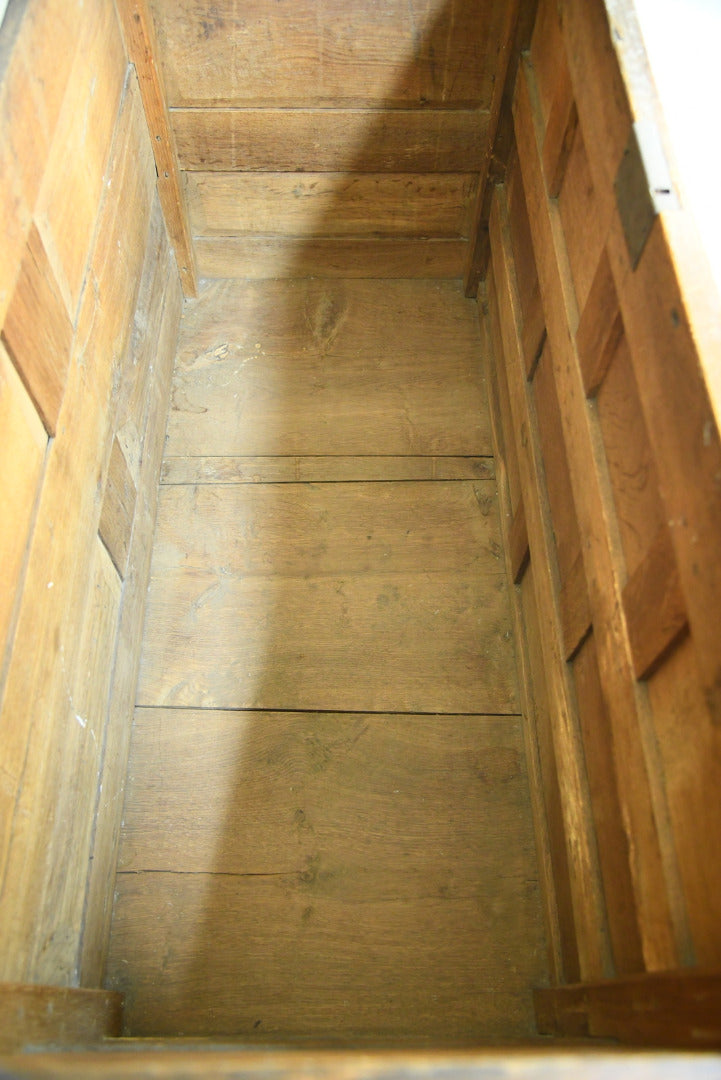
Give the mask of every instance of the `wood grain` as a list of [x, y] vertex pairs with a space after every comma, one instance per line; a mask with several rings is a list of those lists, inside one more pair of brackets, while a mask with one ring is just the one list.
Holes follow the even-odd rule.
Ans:
[[607, 254], [604, 248], [599, 260], [586, 303], [582, 311], [576, 335], [576, 344], [587, 396], [592, 397], [597, 394], [623, 335], [623, 326], [615, 286]]
[[589, 800], [583, 768], [581, 745], [571, 688], [568, 680], [557, 600], [557, 579], [554, 572], [555, 543], [547, 501], [544, 497], [543, 460], [535, 424], [522, 347], [521, 314], [511, 252], [510, 228], [504, 187], [497, 188], [490, 218], [491, 254], [497, 298], [491, 310], [500, 327], [506, 364], [513, 429], [516, 441], [531, 555], [540, 640], [550, 708], [554, 721], [550, 726], [554, 763], [562, 798], [563, 832], [569, 876], [573, 924], [578, 961], [583, 978], [604, 971], [607, 959], [602, 901], [599, 893]]
[[653, 713], [654, 731], [658, 740], [661, 767], [664, 773], [669, 810], [693, 944], [696, 963], [716, 969], [721, 965], [721, 867], [718, 860], [710, 857], [709, 839], [716, 835], [721, 825], [721, 802], [715, 797], [721, 766], [721, 732], [713, 720], [703, 692], [697, 651], [692, 637], [686, 636], [647, 682]]
[[18, 12], [11, 13], [5, 21], [3, 39], [3, 72], [0, 84], [0, 123], [3, 129], [0, 144], [0, 232], [3, 242], [0, 258], [0, 325], [11, 300], [63, 99], [78, 45], [78, 27], [83, 17], [81, 0], [34, 0]]
[[455, 279], [460, 277], [468, 242], [463, 239], [427, 239], [395, 237], [328, 237], [250, 236], [196, 237], [194, 241], [200, 277], [208, 279], [237, 278], [252, 280], [312, 277], [346, 278]]
[[566, 659], [573, 653], [588, 629], [591, 619], [580, 532], [562, 429], [560, 400], [553, 371], [553, 361], [550, 346], [547, 342], [538, 363], [533, 382], [533, 392], [541, 450], [543, 457], [546, 489], [553, 527], [560, 580], [559, 605]]
[[41, 237], [33, 223], [30, 229], [26, 248], [14, 294], [8, 309], [2, 332], [2, 338], [31, 397], [49, 435], [54, 435], [65, 389], [73, 332], [73, 328], [46, 253]]
[[0, 654], [3, 676], [5, 650], [12, 636], [16, 598], [22, 587], [22, 574], [26, 548], [32, 527], [47, 445], [47, 437], [41, 422], [23, 385], [4, 348], [0, 343], [0, 429], [3, 433], [0, 454], [0, 495], [2, 510], [0, 517], [0, 563], [3, 568], [3, 587], [0, 593]]
[[410, 281], [300, 281], [215, 283], [204, 287], [197, 303], [188, 307], [183, 320], [168, 429], [168, 455], [365, 455], [369, 450], [382, 455], [484, 455], [490, 453], [490, 432], [478, 361], [479, 333], [473, 304], [465, 300], [457, 283]]
[[[148, 270], [143, 276], [147, 292], [139, 300], [133, 347], [150, 355], [150, 365], [139, 364], [142, 374], [129, 400], [135, 404], [132, 412], [141, 431], [137, 480], [138, 497], [125, 577], [122, 606], [118, 623], [116, 660], [113, 673], [94, 828], [93, 846], [86, 887], [86, 906], [80, 954], [80, 977], [83, 985], [100, 985], [104, 975], [114, 894], [107, 884], [114, 879], [123, 804], [132, 714], [140, 659], [141, 636], [137, 629], [142, 625], [149, 577], [153, 534], [156, 516], [157, 484], [160, 469], [176, 339], [182, 304], [182, 294], [176, 264], [167, 242], [156, 244], [156, 231], [151, 227], [146, 248], [146, 267], [157, 263], [158, 270]], [[159, 293], [162, 300], [146, 320], [145, 305]], [[152, 216], [166, 236], [157, 202]], [[126, 363], [125, 378], [132, 382], [132, 371]]]
[[152, 14], [147, 0], [122, 0], [118, 7], [128, 57], [136, 70], [155, 161], [157, 177], [157, 187], [169, 236], [173, 247], [185, 296], [192, 297], [197, 296], [197, 277], [184, 188], [181, 178], [173, 134], [168, 114], [167, 99], [162, 77]]
[[515, 126], [533, 236], [558, 395], [564, 400], [563, 432], [579, 524], [585, 539], [584, 560], [600, 668], [617, 746], [618, 785], [626, 826], [634, 832], [637, 856], [634, 866], [634, 887], [644, 942], [644, 961], [651, 967], [673, 966], [677, 961], [677, 934], [681, 936], [680, 913], [674, 904], [674, 869], [664, 825], [663, 794], [658, 778], [648, 760], [643, 728], [635, 721], [645, 707], [638, 693], [621, 608], [621, 574], [613, 557], [612, 528], [596, 461], [597, 452], [577, 356], [569, 330], [577, 325], [576, 301], [557, 206], [548, 197], [541, 164], [542, 124], [533, 71], [524, 63], [514, 106]]
[[633, 655], [636, 674], [639, 679], [648, 677], [688, 628], [684, 599], [681, 591], [675, 557], [668, 527], [662, 522], [644, 557], [639, 563], [623, 589], [623, 600], [631, 649]]
[[[68, 701], [74, 699], [82, 620], [90, 584], [89, 573], [99, 520], [98, 474], [102, 480], [110, 450], [111, 400], [113, 385], [131, 328], [155, 177], [140, 106], [131, 82], [118, 121], [110, 180], [99, 213], [91, 266], [95, 287], [84, 292], [57, 436], [49, 453], [18, 618], [12, 661], [8, 670], [0, 719], [3, 747], [4, 782], [0, 792], [2, 830], [0, 856], [4, 877], [0, 929], [3, 978], [48, 982], [74, 977], [78, 945], [72, 923], [64, 924], [65, 905], [82, 904], [89, 850], [81, 844], [66, 843], [64, 836], [71, 825], [84, 830], [87, 821], [79, 811], [68, 734], [84, 733], [88, 750], [95, 753], [89, 726], [82, 730]], [[82, 796], [89, 799], [87, 823], [92, 817], [94, 786]], [[99, 678], [108, 669], [98, 664]]]
[[600, 678], [594, 637], [592, 633], [583, 644], [573, 662], [573, 670], [594, 821], [615, 972], [619, 975], [644, 971], [644, 961], [631, 873], [632, 841], [625, 832], [617, 786], [614, 761], [615, 746]]
[[21, 1051], [27, 1048], [76, 1046], [120, 1035], [122, 1027], [122, 997], [111, 991], [52, 986], [0, 983], [0, 1052], [4, 1054]]
[[413, 173], [470, 172], [479, 169], [487, 135], [488, 114], [483, 110], [397, 109], [225, 109], [214, 107], [199, 109], [174, 109], [170, 115], [181, 167], [189, 171], [330, 172]]
[[275, 236], [325, 237], [330, 236], [382, 236], [464, 238], [468, 236], [470, 206], [476, 179], [471, 173], [336, 173], [322, 172], [290, 173], [239, 173], [193, 172], [187, 174], [188, 211], [193, 236], [226, 236], [252, 234]]
[[[649, 438], [658, 467], [660, 489], [672, 537], [705, 692], [713, 710], [721, 717], [721, 663], [718, 645], [717, 604], [708, 600], [721, 595], [721, 565], [712, 555], [721, 543], [721, 505], [716, 494], [716, 477], [721, 469], [721, 441], [719, 437], [718, 295], [703, 272], [696, 230], [690, 223], [688, 211], [680, 210], [657, 219], [635, 272], [631, 267], [618, 213], [612, 213], [607, 247]], [[602, 190], [609, 204], [614, 200], [613, 183], [628, 136], [632, 116], [646, 115], [652, 123], [658, 123], [658, 108], [634, 21], [629, 18], [628, 41], [612, 38], [607, 13], [601, 4], [586, 5], [569, 0], [564, 5], [564, 32], [581, 127], [588, 132], [587, 149], [589, 167], [597, 193]], [[594, 83], [608, 88], [603, 95], [593, 92]], [[701, 551], [710, 554], [698, 561]]]
[[584, 986], [573, 986], [535, 991], [536, 1007], [540, 1030], [548, 1034], [613, 1038], [623, 1045], [717, 1049], [721, 1044], [721, 1025], [719, 1018], [721, 999], [721, 978], [715, 973], [689, 971], [652, 973]]
[[138, 697], [139, 704], [243, 708], [330, 708], [338, 710], [514, 712], [515, 677], [492, 482], [428, 484], [236, 486], [232, 488], [172, 487], [162, 488]]
[[35, 210], [35, 219], [61, 289], [71, 321], [75, 324], [79, 301], [84, 282], [109, 160], [113, 132], [126, 74], [126, 61], [118, 28], [115, 6], [112, 0], [96, 0], [77, 24], [77, 51], [66, 89]]
[[125, 574], [134, 518], [137, 492], [122, 449], [117, 437], [113, 439], [99, 524], [99, 532], [122, 579]]
[[391, 0], [380, 9], [368, 2], [350, 9], [343, 0], [303, 0], [295, 5], [291, 20], [284, 9], [271, 7], [261, 0], [251, 0], [239, 12], [230, 0], [220, 0], [210, 10], [195, 0], [152, 0], [170, 107], [384, 107], [434, 105], [465, 107], [487, 107], [491, 95], [496, 54], [504, 22], [504, 5], [496, 0], [461, 0], [450, 7], [440, 2]]
[[[522, 578], [520, 588], [510, 590], [512, 624], [516, 647], [520, 706], [535, 839], [538, 862], [540, 895], [543, 908], [550, 982], [555, 983], [561, 978], [564, 967], [564, 944], [559, 917], [559, 900], [563, 887], [560, 874], [558, 885], [554, 879], [554, 865], [548, 817], [545, 810], [546, 798], [539, 745], [541, 723], [545, 709], [547, 716], [547, 698], [542, 672], [539, 687], [534, 686], [534, 673], [525, 627], [528, 615], [523, 600], [525, 586]], [[500, 406], [499, 383], [499, 361], [491, 342], [488, 295], [486, 283], [479, 285], [478, 298], [493, 439], [495, 451], [500, 525], [508, 580], [513, 580], [513, 561], [511, 557], [510, 531], [512, 522], [511, 501], [507, 462], [516, 457], [515, 438], [506, 438]], [[524, 574], [526, 581], [532, 576], [530, 558]]]
[[[543, 970], [532, 834], [518, 718], [270, 714], [140, 709], [136, 715], [122, 851], [109, 974], [110, 984], [128, 990], [127, 1021], [130, 1032], [263, 1033], [270, 1039], [329, 1034], [379, 1038], [416, 1033], [442, 1038], [470, 1032], [524, 1033], [527, 1029], [527, 987]], [[156, 914], [170, 903], [177, 915], [158, 924]], [[516, 959], [511, 973], [506, 961], [509, 950]], [[149, 920], [158, 927], [148, 938]], [[204, 777], [215, 777], [210, 791]]]

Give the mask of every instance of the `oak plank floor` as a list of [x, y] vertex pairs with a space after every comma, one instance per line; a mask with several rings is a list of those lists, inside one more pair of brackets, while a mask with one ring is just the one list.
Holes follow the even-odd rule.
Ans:
[[531, 990], [546, 979], [546, 961], [509, 612], [474, 305], [464, 299], [456, 282], [301, 281], [213, 283], [185, 311], [161, 491], [125, 806], [107, 982], [125, 993], [129, 1035], [218, 1035], [285, 1043], [329, 1039], [361, 1044], [453, 1043], [533, 1034]]

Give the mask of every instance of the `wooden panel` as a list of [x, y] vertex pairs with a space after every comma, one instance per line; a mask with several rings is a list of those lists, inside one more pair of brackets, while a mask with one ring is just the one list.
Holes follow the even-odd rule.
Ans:
[[370, 2], [349, 8], [344, 0], [307, 0], [294, 4], [293, 16], [260, 0], [250, 0], [239, 12], [232, 0], [219, 0], [211, 9], [195, 0], [152, 0], [170, 106], [219, 106], [324, 107], [449, 105], [471, 107], [489, 104], [505, 6], [495, 0], [478, 3], [462, 0], [449, 6], [439, 0], [390, 0], [380, 9]]
[[389, 457], [377, 456], [355, 457], [283, 457], [172, 457], [166, 456], [163, 462], [161, 480], [162, 484], [230, 484], [261, 483], [378, 481], [405, 480], [457, 480], [492, 479], [494, 474], [494, 459], [489, 457]]
[[506, 713], [515, 711], [515, 676], [492, 481], [474, 483], [286, 485], [213, 488], [165, 487], [161, 493], [138, 702], [145, 705], [180, 705], [235, 708], [321, 708], [363, 710]]
[[[160, 272], [156, 275], [162, 282], [160, 294], [163, 299], [147, 324], [141, 316], [135, 331], [142, 327], [146, 334], [141, 351], [151, 351], [153, 365], [145, 368], [145, 376], [135, 395], [137, 422], [142, 431], [140, 470], [138, 474], [138, 498], [124, 587], [117, 648], [96, 813], [93, 851], [88, 873], [86, 911], [80, 962], [80, 978], [83, 985], [98, 985], [103, 979], [112, 912], [114, 879], [126, 776], [132, 712], [139, 668], [142, 624], [149, 576], [153, 533], [156, 515], [157, 487], [163, 446], [177, 331], [182, 304], [182, 295], [175, 262], [165, 242], [159, 249], [154, 243], [155, 231], [151, 229], [146, 250], [146, 262], [160, 261]], [[141, 314], [148, 295], [138, 304]]]
[[133, 523], [137, 493], [121, 447], [116, 436], [113, 442], [109, 463], [99, 525], [99, 533], [111, 556], [121, 578], [125, 576]]
[[463, 237], [468, 235], [468, 222], [475, 177], [469, 173], [419, 174], [276, 173], [198, 173], [187, 173], [187, 188], [191, 227], [194, 235], [215, 235], [248, 234], [307, 236], [364, 236], [377, 235]]
[[496, 285], [492, 264], [486, 280], [488, 348], [495, 359], [493, 369], [495, 374], [498, 397], [500, 427], [504, 437], [502, 457], [505, 465], [509, 499], [508, 511], [513, 516], [521, 505], [522, 496], [520, 468], [509, 393], [509, 381], [498, 307]]
[[677, 942], [682, 937], [682, 916], [675, 901], [673, 853], [668, 841], [660, 780], [646, 756], [653, 751], [646, 738], [647, 728], [637, 722], [645, 707], [637, 688], [622, 612], [621, 577], [613, 555], [613, 529], [597, 463], [597, 449], [571, 330], [577, 325], [577, 310], [557, 205], [548, 198], [541, 165], [542, 122], [532, 70], [524, 63], [514, 106], [515, 126], [536, 254], [558, 395], [565, 402], [561, 415], [576, 509], [585, 544], [583, 551], [600, 670], [617, 748], [618, 783], [623, 815], [635, 838], [634, 885], [646, 965], [658, 969], [677, 963]]
[[3, 586], [0, 592], [0, 665], [4, 670], [5, 649], [11, 639], [15, 604], [21, 582], [25, 552], [32, 525], [47, 443], [46, 433], [21, 382], [2, 345], [0, 345], [0, 429], [2, 436], [0, 460], [0, 563], [3, 569]]
[[626, 339], [622, 337], [611, 361], [605, 378], [597, 396], [599, 418], [627, 573], [632, 576], [645, 557], [659, 530], [666, 525], [658, 486], [659, 482], [655, 460], [650, 447], [632, 364]]
[[494, 185], [504, 180], [508, 159], [513, 147], [513, 138], [510, 108], [519, 60], [522, 53], [527, 50], [533, 27], [537, 0], [513, 0], [505, 5], [506, 19], [499, 43], [498, 56], [489, 107], [488, 135], [471, 222], [471, 239], [464, 275], [464, 286], [467, 297], [475, 296], [480, 282], [486, 276], [489, 260], [489, 242], [488, 225]]
[[721, 802], [718, 798], [718, 778], [721, 773], [721, 731], [710, 715], [701, 684], [694, 639], [687, 636], [648, 682], [649, 697], [653, 707], [653, 720], [666, 786], [670, 815], [693, 943], [695, 961], [705, 966], [721, 967], [721, 862], [711, 855], [714, 839], [721, 831]]
[[583, 310], [588, 297], [608, 229], [608, 220], [604, 203], [597, 200], [590, 172], [582, 131], [576, 128], [558, 200], [558, 205], [565, 243], [579, 311]]
[[584, 976], [602, 972], [607, 964], [606, 945], [603, 935], [603, 914], [598, 885], [590, 808], [583, 769], [582, 751], [563, 648], [556, 597], [557, 583], [555, 572], [554, 542], [548, 509], [543, 494], [543, 464], [535, 426], [521, 343], [521, 317], [511, 251], [510, 229], [504, 187], [496, 189], [490, 222], [492, 264], [498, 285], [498, 312], [504, 347], [514, 430], [516, 437], [536, 596], [539, 632], [552, 721], [550, 725], [556, 766], [563, 795], [563, 821], [579, 967]]
[[33, 0], [20, 10], [9, 12], [3, 27], [3, 71], [0, 86], [0, 231], [3, 241], [0, 263], [0, 326], [13, 294], [37, 197], [71, 68], [78, 44], [78, 26], [82, 19], [81, 0]]
[[458, 279], [461, 275], [468, 243], [462, 239], [434, 239], [366, 237], [270, 237], [237, 236], [233, 237], [196, 237], [195, 242], [199, 276], [208, 279], [239, 278], [249, 280], [262, 280], [274, 278], [326, 277], [339, 278]]
[[687, 629], [687, 622], [684, 599], [680, 587], [677, 567], [669, 530], [666, 524], [662, 523], [645, 556], [639, 563], [623, 589], [623, 600], [631, 649], [637, 678], [646, 678]]
[[573, 663], [574, 676], [594, 820], [615, 969], [618, 974], [644, 971], [644, 964], [630, 866], [634, 838], [627, 836], [621, 812], [617, 787], [613, 734], [609, 721], [600, 679], [594, 638], [592, 634], [584, 643]]
[[577, 938], [572, 885], [574, 874], [569, 862], [569, 848], [564, 814], [563, 793], [560, 787], [553, 733], [553, 724], [537, 607], [533, 565], [529, 564], [521, 586], [524, 634], [523, 640], [527, 651], [529, 675], [529, 695], [533, 705], [533, 714], [537, 745], [539, 771], [542, 788], [542, 806], [535, 811], [545, 815], [558, 929], [558, 945], [561, 961], [557, 968], [556, 981], [573, 981], [580, 976], [580, 952]]
[[219, 283], [204, 287], [198, 303], [186, 311], [176, 367], [167, 451], [171, 455], [216, 455], [303, 454], [364, 455], [370, 450], [381, 455], [483, 455], [491, 453], [489, 425], [478, 362], [479, 335], [474, 305], [463, 297], [459, 284], [410, 281], [305, 281]]
[[481, 110], [357, 110], [300, 108], [272, 110], [271, 109], [174, 109], [170, 116], [182, 168], [195, 171], [327, 172], [470, 172], [479, 170], [487, 137], [487, 113]]
[[[134, 1034], [174, 1032], [266, 1035], [268, 1039], [328, 1035], [379, 1039], [414, 1034], [438, 1039], [476, 1032], [530, 1033], [527, 987], [545, 971], [520, 722], [515, 718], [275, 714], [142, 710], [136, 713], [125, 816], [117, 901], [108, 974], [112, 986], [127, 988], [127, 1029]], [[170, 903], [174, 916], [157, 922]]]
[[546, 344], [535, 374], [533, 386], [540, 443], [544, 465], [545, 480], [555, 539], [561, 587], [559, 601], [565, 655], [566, 659], [572, 654], [589, 627], [591, 620], [587, 586], [582, 556], [581, 539], [563, 436], [560, 405], [552, 366], [553, 362], [550, 346]]
[[175, 255], [182, 286], [187, 297], [197, 296], [197, 285], [195, 261], [184, 188], [181, 182], [178, 160], [168, 113], [167, 100], [160, 69], [152, 16], [146, 0], [123, 0], [118, 9], [129, 59], [136, 69], [156, 167], [158, 191], [168, 232]]
[[523, 501], [521, 501], [512, 523], [509, 535], [509, 541], [511, 558], [512, 576], [514, 583], [519, 583], [527, 566], [530, 555], [528, 540], [528, 535]]
[[644, 975], [609, 982], [536, 991], [535, 996], [539, 1030], [548, 1034], [578, 1036], [611, 1037], [626, 1045], [665, 1047], [718, 1048], [721, 1043], [721, 976], [716, 974], [674, 972]]
[[72, 985], [77, 977], [77, 954], [85, 913], [84, 882], [91, 850], [95, 805], [108, 703], [121, 589], [120, 582], [106, 550], [97, 538], [87, 566], [88, 590], [82, 611], [74, 615], [76, 630], [80, 638], [73, 673], [66, 677], [66, 700], [55, 719], [55, 729], [62, 741], [62, 752], [55, 751], [56, 773], [52, 777], [53, 816], [44, 826], [42, 837], [45, 871], [51, 879], [41, 898], [34, 897], [27, 905], [37, 921], [43, 920], [44, 933], [40, 936], [35, 925], [33, 946], [37, 952], [31, 969], [40, 980]]
[[21, 1051], [26, 1047], [38, 1048], [44, 1046], [74, 1046], [120, 1035], [122, 1024], [122, 996], [114, 992], [64, 987], [0, 983], [0, 1051], [4, 1054]]
[[558, 67], [556, 74], [556, 83], [548, 114], [543, 147], [543, 167], [550, 197], [555, 198], [559, 195], [574, 142], [578, 118], [570, 79], [570, 75], [563, 51], [559, 50], [554, 55], [554, 60]]
[[[563, 947], [559, 917], [558, 890], [554, 882], [550, 837], [545, 807], [545, 797], [539, 749], [538, 721], [547, 699], [544, 680], [535, 693], [529, 653], [524, 642], [523, 582], [520, 589], [510, 589], [511, 615], [516, 651], [520, 708], [538, 865], [541, 902], [543, 907], [550, 981], [555, 984], [563, 975]], [[515, 440], [511, 432], [509, 449], [503, 432], [498, 387], [498, 363], [491, 344], [488, 292], [484, 282], [477, 291], [481, 316], [480, 321], [483, 339], [484, 366], [495, 453], [500, 525], [507, 577], [513, 579], [510, 538], [512, 518], [506, 454], [515, 456]], [[530, 563], [526, 570], [530, 577]]]
[[512, 251], [522, 317], [522, 345], [527, 375], [531, 377], [542, 350], [545, 334], [545, 319], [542, 306], [528, 217], [519, 166], [516, 157], [509, 167], [507, 187]]
[[587, 583], [581, 549], [579, 545], [576, 555], [567, 570], [559, 592], [559, 607], [565, 656], [567, 660], [571, 659], [591, 628]]
[[114, 3], [109, 0], [96, 0], [78, 21], [78, 49], [68, 83], [36, 207], [36, 222], [55, 270], [71, 317], [74, 322], [94, 233], [115, 121], [126, 72], [126, 61], [118, 29]]
[[587, 300], [580, 318], [576, 336], [576, 345], [586, 393], [590, 397], [596, 395], [619, 345], [623, 332], [623, 326], [614, 282], [607, 254], [604, 248], [599, 260]]
[[[111, 397], [116, 365], [121, 361], [131, 326], [155, 176], [137, 95], [130, 89], [120, 116], [113, 156], [114, 164], [99, 215], [91, 267], [95, 286], [84, 294], [58, 431], [49, 454], [0, 718], [0, 735], [3, 745], [4, 786], [0, 791], [2, 831], [0, 856], [4, 877], [0, 931], [3, 978], [53, 982], [59, 965], [66, 977], [74, 970], [78, 942], [63, 927], [63, 905], [83, 893], [88, 851], [67, 847], [62, 835], [76, 814], [74, 780], [66, 762], [67, 721], [76, 732], [82, 731], [68, 697], [73, 695], [80, 640], [79, 619], [85, 608], [91, 552], [95, 544], [100, 510], [97, 486], [110, 450]], [[72, 867], [57, 854], [73, 852]], [[82, 732], [91, 739], [89, 726]]]
[[[116, 435], [136, 490], [139, 490], [148, 412], [156, 396], [152, 393], [153, 374], [160, 359], [159, 346], [161, 339], [168, 289], [172, 291], [173, 279], [168, 263], [168, 258], [174, 261], [170, 248], [159, 199], [156, 193], [153, 202], [137, 305], [134, 316], [132, 333], [122, 370], [116, 398]], [[166, 419], [164, 415], [161, 422], [164, 428]]]
[[36, 227], [32, 224], [18, 280], [2, 331], [2, 337], [17, 368], [50, 435], [54, 435], [65, 389], [73, 330], [42, 241]]
[[[656, 458], [666, 519], [669, 523], [705, 691], [716, 715], [721, 717], [721, 665], [718, 643], [717, 597], [721, 596], [721, 565], [715, 555], [721, 544], [721, 503], [717, 497], [716, 478], [721, 470], [721, 443], [719, 439], [718, 296], [706, 278], [688, 213], [681, 209], [656, 220], [636, 270], [632, 271], [620, 222], [614, 213], [607, 246], [651, 445]], [[587, 135], [589, 164], [597, 193], [603, 188], [609, 204], [614, 200], [613, 183], [628, 138], [632, 113], [656, 121], [655, 103], [633, 20], [628, 20], [629, 39], [612, 37], [603, 4], [564, 2], [564, 30], [580, 123]], [[624, 88], [619, 56], [629, 82]], [[602, 95], [594, 90], [598, 85], [608, 88]], [[677, 272], [683, 275], [683, 287], [678, 283]]]

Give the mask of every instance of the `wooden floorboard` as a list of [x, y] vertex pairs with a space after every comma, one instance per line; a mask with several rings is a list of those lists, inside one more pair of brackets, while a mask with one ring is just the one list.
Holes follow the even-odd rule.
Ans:
[[143, 709], [137, 711], [118, 884], [118, 904], [109, 969], [111, 985], [126, 991], [128, 1019], [135, 1032], [303, 1033], [412, 1031], [454, 1037], [469, 1031], [530, 1033], [529, 987], [543, 973], [533, 847], [519, 718], [283, 714]]
[[126, 993], [126, 1030], [133, 1035], [237, 1036], [271, 1043], [331, 1039], [370, 1045], [528, 1036], [534, 1030], [530, 989], [545, 980], [546, 961], [505, 574], [475, 309], [455, 282], [324, 280], [209, 283], [185, 310], [159, 504], [108, 966], [109, 985]]
[[493, 481], [377, 484], [186, 486], [161, 489], [138, 699], [138, 704], [233, 708], [512, 713], [517, 711], [513, 646]]
[[470, 455], [491, 455], [490, 423], [481, 380], [476, 305], [464, 298], [460, 283], [414, 280], [305, 280], [207, 283], [184, 317], [169, 420], [167, 454], [172, 455]]

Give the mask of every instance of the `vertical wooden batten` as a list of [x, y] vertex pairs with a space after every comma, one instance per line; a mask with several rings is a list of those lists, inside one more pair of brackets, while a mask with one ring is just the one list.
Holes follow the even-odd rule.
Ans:
[[151, 13], [145, 0], [115, 0], [124, 36], [129, 59], [136, 69], [145, 113], [151, 138], [157, 174], [157, 185], [166, 226], [175, 254], [184, 295], [188, 297], [197, 297], [197, 276], [193, 244], [190, 232], [186, 201], [168, 111], [161, 72], [156, 61], [157, 50]]
[[475, 205], [471, 222], [470, 239], [464, 275], [465, 295], [470, 298], [476, 296], [479, 283], [485, 276], [490, 253], [489, 242], [489, 220], [494, 186], [503, 180], [509, 153], [513, 140], [512, 126], [510, 120], [510, 107], [520, 55], [528, 46], [535, 19], [537, 0], [513, 0], [508, 6], [490, 105], [484, 158], [481, 166]]

